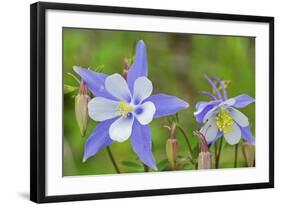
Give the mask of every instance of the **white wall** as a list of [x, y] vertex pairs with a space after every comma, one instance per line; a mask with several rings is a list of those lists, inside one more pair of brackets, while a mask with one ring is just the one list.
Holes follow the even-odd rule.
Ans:
[[[32, 204], [28, 201], [29, 185], [29, 4], [35, 2], [28, 0], [26, 1], [20, 0], [1, 1], [0, 12], [0, 73], [0, 121], [0, 204]], [[88, 4], [96, 4], [135, 7], [142, 7], [164, 9], [210, 12], [242, 14], [253, 15], [264, 15], [275, 16], [275, 51], [276, 55], [275, 66], [276, 91], [275, 105], [281, 105], [281, 95], [278, 90], [281, 86], [281, 72], [278, 68], [281, 64], [280, 58], [277, 58], [280, 54], [281, 18], [280, 6], [278, 5], [278, 1], [240, 0], [224, 1], [226, 0], [186, 0], [182, 1], [178, 0], [167, 1], [137, 0], [132, 1], [126, 0], [95, 0], [97, 1], [84, 0], [83, 3]], [[275, 141], [276, 189], [225, 192], [154, 197], [149, 197], [125, 199], [104, 200], [93, 202], [96, 204], [144, 204], [148, 203], [179, 204], [201, 204], [205, 203], [218, 205], [227, 203], [229, 205], [243, 203], [267, 203], [280, 199], [281, 189], [281, 165], [280, 160], [281, 150], [280, 125], [281, 121], [280, 114], [280, 106], [275, 107], [276, 136]], [[94, 204], [90, 201], [86, 202], [73, 202], [68, 204]], [[61, 1], [64, 2], [79, 3], [79, 1]]]

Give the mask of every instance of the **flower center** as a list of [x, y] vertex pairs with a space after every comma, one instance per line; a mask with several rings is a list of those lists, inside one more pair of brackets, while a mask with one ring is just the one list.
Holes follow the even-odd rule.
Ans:
[[219, 112], [215, 118], [215, 120], [216, 124], [221, 132], [224, 131], [224, 133], [230, 132], [232, 130], [233, 120], [228, 110], [220, 108]]
[[131, 104], [130, 106], [126, 101], [121, 100], [123, 101], [120, 101], [116, 108], [117, 112], [118, 115], [127, 116], [128, 116], [128, 115], [132, 110]]

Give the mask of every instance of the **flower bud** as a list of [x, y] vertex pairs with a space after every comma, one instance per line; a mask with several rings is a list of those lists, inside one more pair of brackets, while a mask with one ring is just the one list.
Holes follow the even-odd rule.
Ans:
[[255, 146], [247, 142], [244, 142], [242, 145], [242, 149], [244, 157], [246, 161], [246, 163], [248, 167], [252, 167], [254, 166], [255, 156]]
[[128, 79], [127, 78], [129, 67], [129, 59], [125, 58], [124, 61], [123, 71], [123, 75], [124, 79]]
[[76, 120], [78, 124], [80, 131], [80, 132], [83, 137], [87, 128], [88, 120], [88, 103], [90, 99], [90, 98], [88, 95], [88, 89], [84, 81], [83, 80], [80, 82], [80, 86], [79, 91], [76, 97], [75, 98], [75, 110]]
[[210, 152], [208, 150], [208, 144], [206, 140], [204, 135], [200, 132], [198, 131], [194, 131], [194, 135], [196, 135], [200, 140], [200, 145], [201, 151], [198, 156], [198, 169], [211, 169], [212, 161], [212, 156]]
[[171, 139], [170, 137], [167, 141], [166, 146], [166, 150], [167, 158], [173, 170], [176, 170], [177, 168], [177, 157], [179, 148], [178, 141], [176, 138]]
[[211, 169], [212, 159], [211, 153], [209, 152], [200, 152], [198, 156], [198, 169]]

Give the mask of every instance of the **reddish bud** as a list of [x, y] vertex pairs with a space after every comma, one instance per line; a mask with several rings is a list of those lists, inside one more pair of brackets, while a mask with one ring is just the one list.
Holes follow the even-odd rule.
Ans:
[[251, 144], [247, 143], [249, 142], [244, 142], [242, 145], [242, 149], [244, 157], [246, 161], [248, 167], [252, 167], [254, 166], [255, 156], [255, 146]]
[[212, 156], [210, 152], [208, 150], [208, 144], [206, 140], [204, 135], [200, 132], [198, 131], [194, 131], [194, 135], [196, 135], [200, 140], [200, 145], [201, 151], [198, 156], [198, 169], [211, 169], [212, 161]]

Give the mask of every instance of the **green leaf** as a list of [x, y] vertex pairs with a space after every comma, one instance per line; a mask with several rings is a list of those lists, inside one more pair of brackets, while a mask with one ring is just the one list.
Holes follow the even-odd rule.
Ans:
[[73, 92], [78, 89], [78, 87], [72, 86], [65, 84], [64, 85], [64, 94], [67, 94]]
[[157, 169], [160, 171], [166, 170], [169, 165], [169, 163], [167, 159], [165, 159], [161, 160], [158, 164], [157, 162]]
[[195, 169], [193, 164], [189, 162], [190, 163], [184, 163], [182, 166], [183, 169], [192, 170], [194, 170]]
[[143, 172], [144, 168], [143, 165], [130, 161], [123, 161], [121, 162], [123, 166], [127, 167], [129, 171], [132, 171]]
[[102, 72], [104, 68], [104, 65], [100, 65], [96, 67], [97, 68], [93, 70], [96, 72]]

